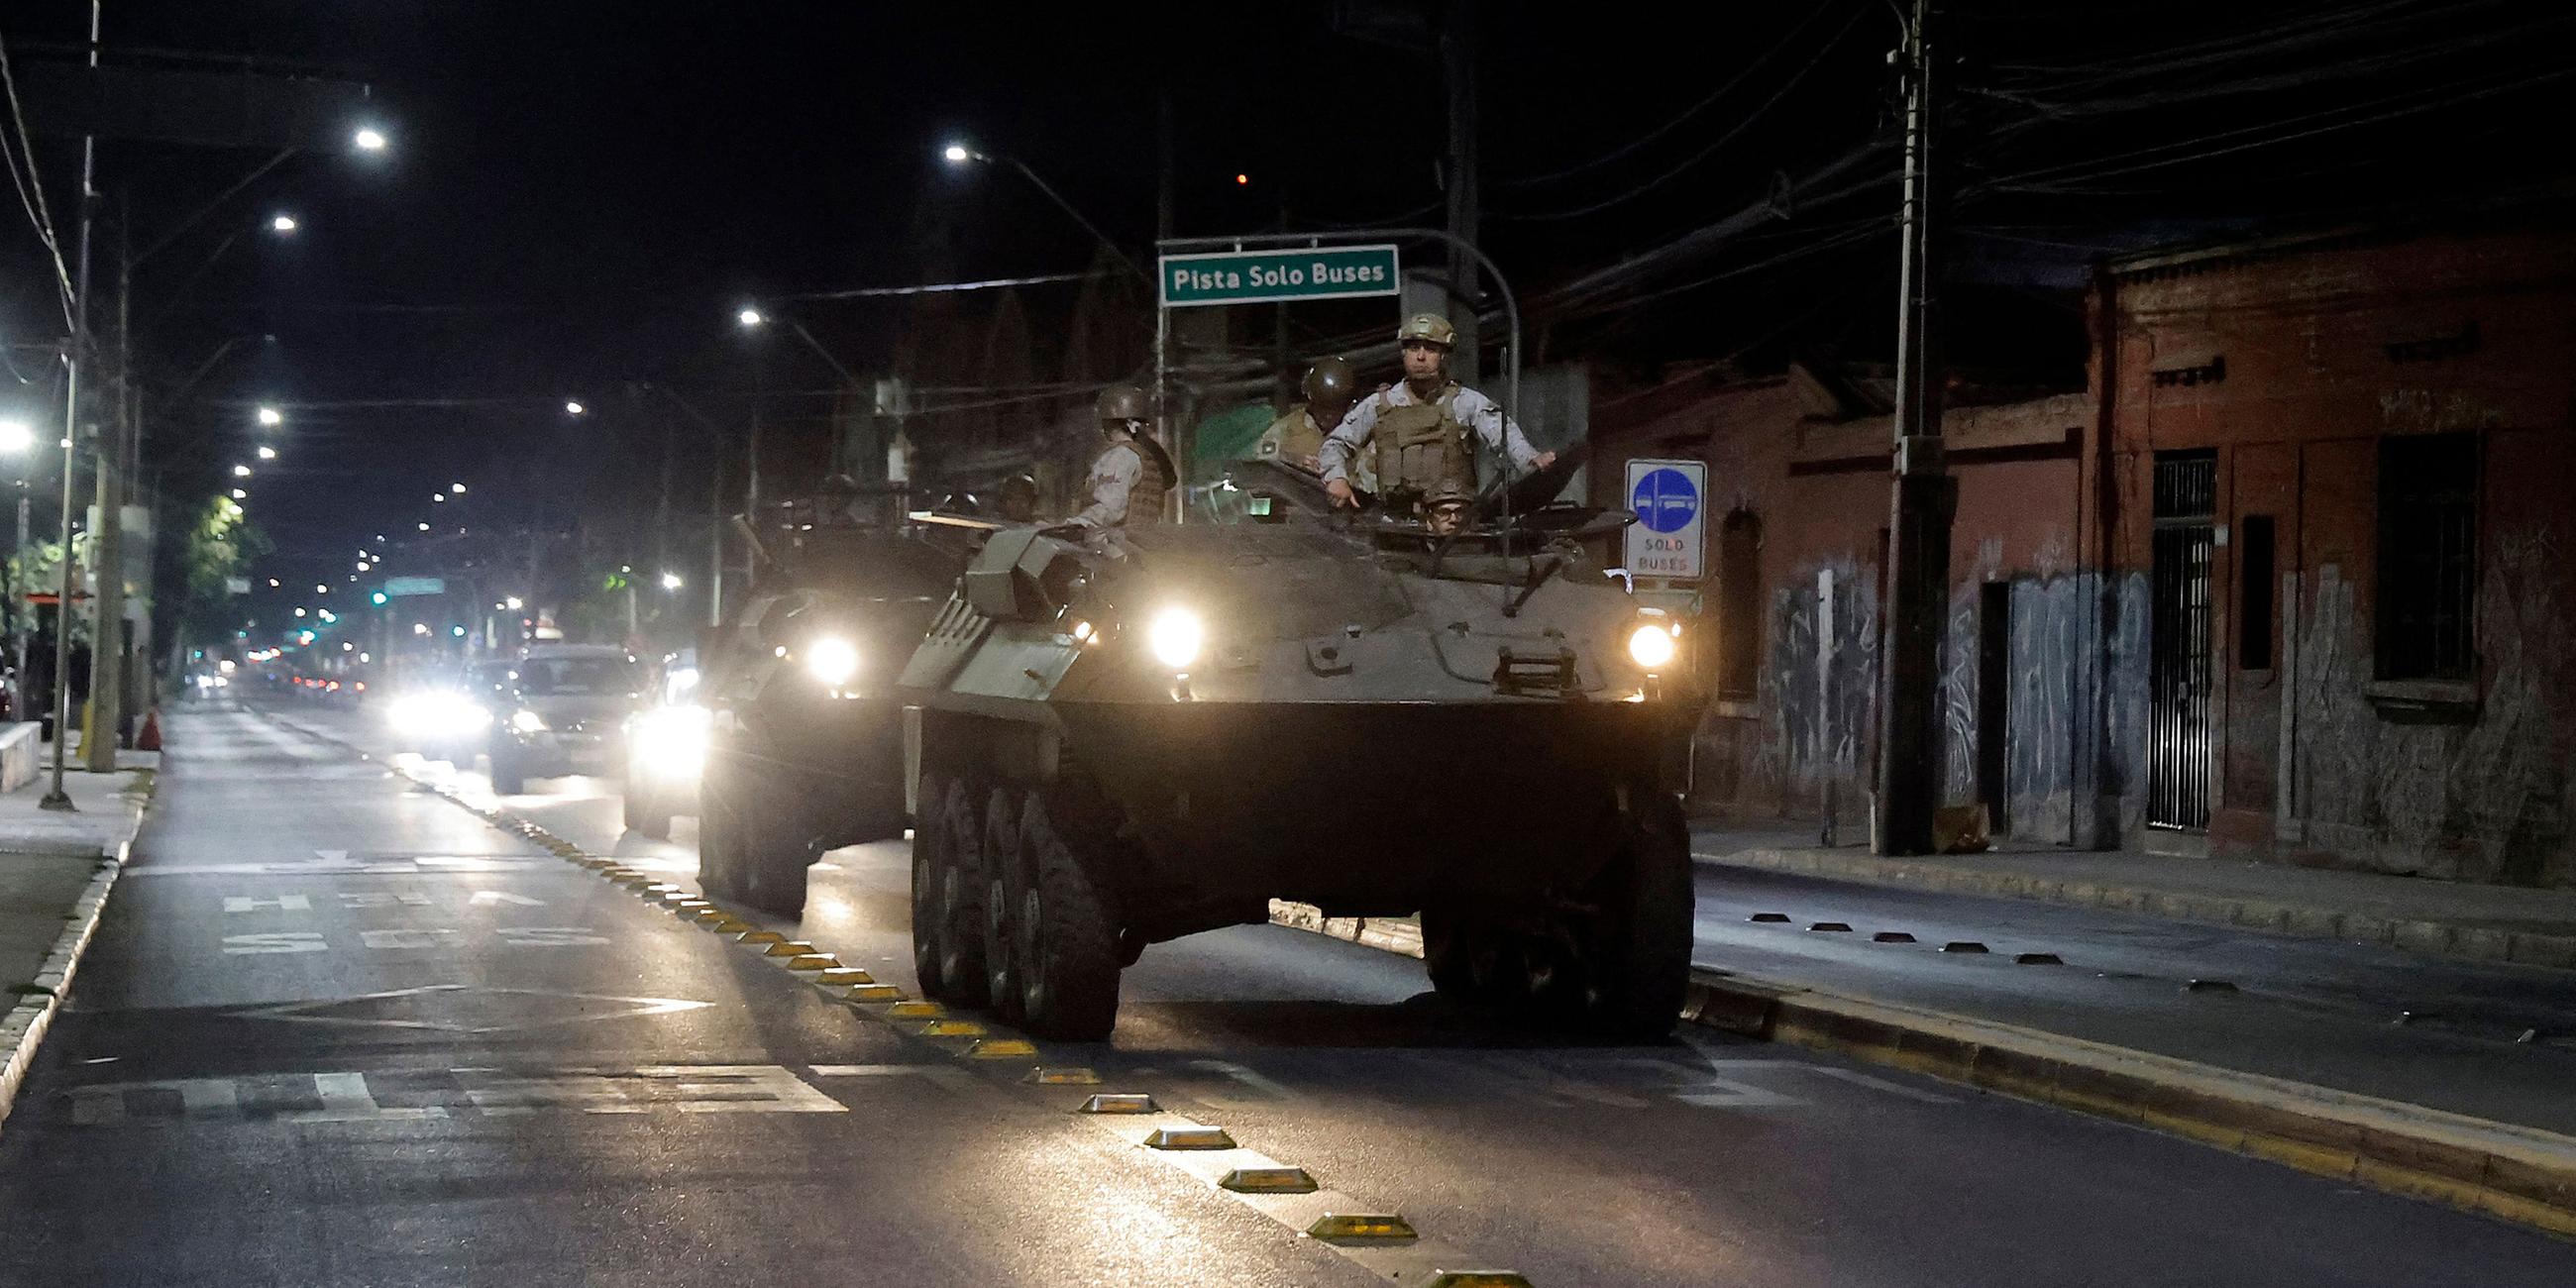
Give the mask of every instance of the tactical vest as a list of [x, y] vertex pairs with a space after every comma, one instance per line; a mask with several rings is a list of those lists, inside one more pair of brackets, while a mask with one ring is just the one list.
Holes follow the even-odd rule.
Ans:
[[1150, 452], [1141, 444], [1130, 441], [1112, 445], [1111, 451], [1124, 449], [1136, 455], [1139, 465], [1138, 475], [1129, 492], [1126, 513], [1120, 520], [1121, 526], [1141, 526], [1161, 523], [1164, 519], [1164, 502], [1171, 483], [1158, 460], [1160, 453]]
[[1263, 458], [1283, 458], [1300, 465], [1319, 456], [1324, 438], [1331, 427], [1317, 427], [1306, 404], [1291, 406], [1288, 412], [1273, 423], [1260, 440], [1258, 454]]
[[1381, 402], [1372, 437], [1379, 490], [1384, 494], [1409, 489], [1425, 493], [1446, 478], [1474, 491], [1473, 463], [1467, 429], [1455, 419], [1450, 407], [1460, 387], [1449, 383], [1430, 403], [1392, 405], [1385, 394], [1377, 395]]

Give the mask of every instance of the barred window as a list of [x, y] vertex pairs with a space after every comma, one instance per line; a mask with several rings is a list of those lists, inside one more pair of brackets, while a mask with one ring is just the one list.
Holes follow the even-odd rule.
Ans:
[[2380, 445], [2376, 627], [2376, 676], [2382, 680], [2471, 680], [2475, 679], [2474, 618], [2478, 460], [2476, 435], [2462, 433], [2385, 438]]

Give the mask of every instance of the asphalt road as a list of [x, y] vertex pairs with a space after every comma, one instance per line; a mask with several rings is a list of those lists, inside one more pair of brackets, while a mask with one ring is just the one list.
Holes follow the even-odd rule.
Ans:
[[[1045, 1062], [1097, 1069], [1102, 1087], [1031, 1087], [817, 990], [333, 743], [240, 711], [176, 714], [159, 799], [66, 1012], [0, 1140], [0, 1282], [16, 1284], [1374, 1284], [1376, 1270], [1280, 1223], [1278, 1204], [1230, 1195], [1113, 1121], [1067, 1113], [1087, 1091], [1139, 1091], [1377, 1210], [1399, 1211], [1459, 1265], [1512, 1267], [1541, 1285], [2394, 1284], [2568, 1284], [2576, 1250], [2531, 1233], [2094, 1120], [1788, 1050], [1701, 1035], [1652, 1048], [1591, 1047], [1454, 1013], [1429, 998], [1416, 962], [1284, 929], [1251, 926], [1150, 949], [1128, 976], [1127, 1006], [1111, 1043], [1046, 1049]], [[798, 935], [908, 990], [904, 847], [885, 844], [830, 855]], [[694, 873], [688, 822], [668, 845], [621, 834], [612, 782], [559, 780], [496, 803], [477, 774], [440, 771], [469, 801], [502, 807], [586, 848], [684, 880]], [[294, 710], [294, 720], [380, 746], [359, 716]]]

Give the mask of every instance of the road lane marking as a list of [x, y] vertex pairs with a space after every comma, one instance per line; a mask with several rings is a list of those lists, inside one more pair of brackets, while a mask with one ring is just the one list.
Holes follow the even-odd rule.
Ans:
[[817, 1077], [918, 1077], [949, 1091], [960, 1093], [971, 1093], [981, 1085], [981, 1080], [965, 1070], [948, 1066], [913, 1064], [851, 1064], [847, 1065], [810, 1065], [810, 1072]]
[[231, 955], [294, 953], [327, 951], [328, 945], [321, 934], [308, 932], [269, 932], [226, 936], [223, 940], [222, 952]]
[[395, 928], [361, 930], [361, 940], [365, 947], [375, 950], [407, 950], [435, 948], [446, 942], [439, 937], [456, 935], [457, 931], [447, 928]]
[[429, 906], [433, 900], [426, 892], [412, 891], [340, 891], [339, 895], [344, 910], [359, 910], [399, 906]]
[[511, 892], [496, 890], [478, 890], [473, 893], [469, 900], [470, 905], [487, 906], [505, 902], [523, 906], [542, 906], [546, 901]]
[[[331, 1123], [444, 1119], [466, 1114], [510, 1116], [547, 1112], [602, 1114], [683, 1113], [845, 1113], [849, 1110], [781, 1065], [708, 1065], [704, 1066], [646, 1066], [628, 1069], [577, 1068], [523, 1071], [475, 1068], [365, 1073], [345, 1071], [91, 1084], [61, 1094], [73, 1125], [84, 1127], [208, 1120]], [[387, 1105], [386, 1094], [435, 1103]]]
[[587, 927], [537, 926], [533, 927], [498, 927], [493, 932], [507, 945], [522, 947], [597, 946], [611, 944], [611, 939], [594, 933]]
[[223, 900], [225, 913], [229, 914], [253, 912], [263, 910], [303, 912], [311, 910], [308, 896], [301, 894], [287, 894], [269, 898], [246, 896], [225, 896]]

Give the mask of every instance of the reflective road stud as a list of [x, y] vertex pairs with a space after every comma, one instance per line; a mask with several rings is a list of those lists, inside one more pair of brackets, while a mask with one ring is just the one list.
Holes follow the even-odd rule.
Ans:
[[1419, 1237], [1403, 1216], [1392, 1214], [1350, 1214], [1326, 1213], [1308, 1226], [1304, 1233], [1321, 1241], [1339, 1243], [1409, 1242]]
[[942, 1019], [930, 1022], [919, 1030], [920, 1035], [926, 1037], [981, 1037], [987, 1032], [983, 1024], [972, 1021]]
[[[896, 1005], [889, 1008], [886, 1014], [891, 1019], [938, 1019], [945, 1015], [944, 1007], [940, 1003], [927, 1001], [898, 1001]], [[894, 996], [899, 999], [901, 995], [899, 989]]]
[[1302, 1194], [1315, 1192], [1319, 1187], [1311, 1175], [1302, 1168], [1283, 1166], [1273, 1167], [1238, 1168], [1229, 1171], [1218, 1183], [1221, 1188], [1240, 1193], [1271, 1194]]
[[1150, 1094], [1138, 1093], [1108, 1093], [1091, 1095], [1076, 1112], [1088, 1114], [1142, 1114], [1159, 1112], [1159, 1107]]
[[782, 963], [787, 969], [793, 971], [821, 971], [839, 966], [838, 959], [830, 954], [813, 953], [800, 955], [788, 958]]
[[1032, 1070], [1022, 1081], [1040, 1085], [1099, 1085], [1100, 1079], [1093, 1069], [1081, 1067], [1040, 1068]]
[[1020, 1039], [989, 1039], [975, 1042], [966, 1053], [966, 1059], [991, 1060], [1021, 1058], [1031, 1058], [1037, 1055], [1037, 1048], [1030, 1042]]
[[786, 937], [778, 932], [763, 930], [751, 930], [738, 934], [735, 938], [737, 943], [750, 944], [767, 944], [784, 942]]
[[864, 969], [844, 966], [832, 966], [819, 971], [813, 983], [825, 987], [875, 983], [872, 975]]
[[[767, 945], [763, 952], [764, 956], [789, 958], [817, 953], [817, 949], [810, 942], [780, 939], [773, 941], [764, 941]], [[745, 936], [742, 942], [748, 943], [753, 942], [749, 936]]]
[[[1209, 1127], [1158, 1128], [1146, 1136], [1140, 1143], [1148, 1148], [1163, 1150], [1219, 1150], [1236, 1148], [1236, 1142], [1223, 1128]], [[1412, 1237], [1408, 1226], [1405, 1237]]]
[[901, 989], [893, 985], [877, 984], [864, 984], [850, 987], [841, 997], [845, 1002], [856, 1003], [901, 1002], [905, 995]]

